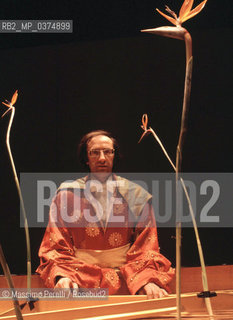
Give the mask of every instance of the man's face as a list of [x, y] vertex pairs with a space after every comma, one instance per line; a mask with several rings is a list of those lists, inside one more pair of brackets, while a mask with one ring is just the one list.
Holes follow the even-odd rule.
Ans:
[[[115, 152], [111, 153], [114, 148], [113, 143], [113, 141], [108, 137], [104, 135], [99, 135], [95, 137], [94, 137], [88, 142], [87, 147], [87, 153], [88, 161], [87, 163], [92, 173], [103, 173], [102, 175], [103, 177], [107, 177], [112, 170], [113, 166], [114, 157], [114, 153]], [[108, 173], [107, 175], [105, 174]]]

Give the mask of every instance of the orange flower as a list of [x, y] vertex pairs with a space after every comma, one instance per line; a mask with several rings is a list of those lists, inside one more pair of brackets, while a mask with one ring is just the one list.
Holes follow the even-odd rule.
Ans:
[[12, 97], [11, 102], [7, 101], [9, 100], [4, 100], [8, 103], [2, 102], [2, 104], [3, 104], [9, 108], [2, 116], [3, 118], [5, 114], [7, 114], [8, 111], [10, 111], [16, 102], [18, 97], [18, 90], [16, 90]]
[[149, 130], [147, 128], [148, 122], [148, 118], [147, 114], [143, 114], [142, 119], [142, 123], [141, 128], [145, 131]]
[[18, 90], [16, 90], [12, 97], [11, 102], [12, 107], [16, 102], [18, 97]]
[[151, 132], [151, 128], [147, 129], [148, 119], [148, 118], [147, 114], [143, 114], [142, 119], [142, 123], [141, 127], [144, 131], [141, 137], [138, 142], [139, 144], [143, 138], [147, 133]]
[[193, 5], [194, 0], [184, 0], [184, 2], [181, 8], [179, 14], [179, 18], [167, 5], [166, 7], [166, 11], [168, 11], [172, 17], [169, 16], [165, 14], [158, 9], [156, 9], [159, 13], [167, 19], [173, 24], [177, 26], [181, 26], [183, 24], [182, 23], [196, 15], [203, 9], [207, 1], [208, 0], [205, 0], [192, 10], [191, 9]]
[[2, 102], [2, 103], [8, 107], [11, 108], [9, 107], [13, 107], [17, 100], [18, 96], [18, 90], [16, 90], [12, 97], [11, 102], [10, 102], [6, 100], [4, 100], [8, 103]]

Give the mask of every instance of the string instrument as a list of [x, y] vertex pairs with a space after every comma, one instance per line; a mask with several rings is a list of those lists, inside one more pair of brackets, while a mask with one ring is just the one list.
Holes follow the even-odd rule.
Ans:
[[[168, 319], [176, 319], [176, 295], [172, 294], [167, 297], [148, 300], [146, 296], [140, 295], [128, 296], [130, 295], [110, 296], [105, 300], [84, 300], [80, 299], [76, 300], [38, 300], [30, 304], [26, 301], [19, 300], [22, 311], [23, 319], [28, 320], [43, 320], [47, 319], [51, 320], [68, 319], [98, 320], [117, 319]], [[214, 320], [233, 319], [233, 265], [225, 265], [221, 266], [213, 266], [207, 267], [207, 272], [210, 292], [217, 294], [211, 298], [212, 307], [214, 314]], [[204, 298], [199, 297], [202, 286], [201, 281], [201, 271], [200, 267], [194, 267], [192, 268], [182, 268], [182, 283], [181, 287], [182, 319], [210, 319], [205, 306]], [[4, 320], [17, 319], [14, 313], [13, 305], [11, 300], [0, 300], [0, 320]], [[26, 288], [26, 276], [13, 276], [14, 283], [16, 288]], [[42, 288], [43, 284], [38, 275], [32, 275], [32, 288]], [[0, 279], [0, 288], [7, 288], [6, 278], [3, 275]], [[175, 292], [175, 280], [171, 285], [172, 292]]]

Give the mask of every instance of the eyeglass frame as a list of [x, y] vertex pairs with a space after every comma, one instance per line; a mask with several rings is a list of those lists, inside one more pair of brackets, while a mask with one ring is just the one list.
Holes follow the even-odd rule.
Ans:
[[[102, 151], [104, 155], [105, 156], [109, 157], [114, 155], [115, 154], [115, 150], [114, 148], [110, 149], [111, 148], [106, 148], [104, 149], [94, 149], [87, 151], [90, 157], [96, 158], [100, 156], [101, 152]], [[92, 152], [94, 151], [98, 152], [98, 155], [93, 155]], [[105, 152], [107, 151], [105, 150], [110, 151], [112, 152], [108, 154], [108, 153], [106, 154]]]

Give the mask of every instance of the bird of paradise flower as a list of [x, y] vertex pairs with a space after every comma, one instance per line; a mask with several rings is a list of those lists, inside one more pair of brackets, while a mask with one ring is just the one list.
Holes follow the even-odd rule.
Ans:
[[[143, 32], [155, 34], [167, 37], [174, 38], [185, 41], [186, 55], [186, 64], [185, 79], [183, 103], [181, 122], [180, 131], [176, 154], [176, 165], [173, 164], [166, 151], [163, 146], [161, 146], [161, 141], [157, 139], [155, 134], [151, 128], [147, 129], [147, 117], [144, 116], [142, 125], [144, 132], [140, 140], [147, 132], [151, 132], [159, 143], [165, 154], [175, 170], [177, 185], [180, 178], [179, 174], [181, 171], [182, 157], [182, 153], [185, 137], [187, 130], [189, 105], [190, 103], [191, 85], [193, 61], [192, 50], [192, 39], [190, 34], [186, 29], [182, 27], [182, 23], [198, 14], [204, 7], [207, 1], [205, 0], [192, 10], [194, 0], [184, 0], [184, 1], [179, 12], [179, 17], [177, 17], [176, 13], [166, 6], [166, 11], [172, 16], [169, 16], [158, 9], [156, 9], [159, 13], [172, 23], [176, 27], [166, 26], [151, 29], [141, 30]], [[177, 212], [176, 235], [176, 282], [177, 304], [177, 318], [181, 320], [181, 252], [181, 222], [178, 216], [178, 212]], [[208, 292], [208, 287], [207, 278], [202, 250], [198, 235], [195, 229], [202, 270], [203, 289]], [[209, 299], [205, 299], [206, 305], [210, 318], [213, 319], [213, 314], [211, 304]], [[177, 187], [177, 201], [179, 204], [180, 198]]]
[[30, 239], [27, 218], [24, 203], [22, 193], [20, 187], [19, 181], [16, 170], [13, 157], [12, 155], [10, 143], [10, 134], [13, 121], [15, 113], [15, 108], [14, 106], [17, 100], [18, 96], [18, 90], [16, 90], [12, 97], [11, 101], [1, 102], [8, 108], [5, 113], [1, 116], [4, 117], [11, 110], [11, 114], [7, 130], [6, 139], [6, 143], [9, 156], [14, 176], [15, 182], [19, 197], [23, 215], [24, 219], [24, 224], [26, 241], [27, 251], [27, 287], [29, 291], [31, 288], [31, 258]]
[[177, 26], [181, 26], [183, 22], [184, 22], [198, 14], [204, 7], [207, 1], [208, 0], [205, 0], [192, 10], [191, 11], [193, 4], [194, 0], [186, 0], [181, 7], [180, 11], [179, 12], [179, 17], [177, 17], [176, 13], [173, 11], [167, 6], [165, 6], [168, 13], [173, 16], [173, 18], [165, 14], [158, 9], [156, 9], [159, 13], [172, 23]]

